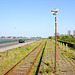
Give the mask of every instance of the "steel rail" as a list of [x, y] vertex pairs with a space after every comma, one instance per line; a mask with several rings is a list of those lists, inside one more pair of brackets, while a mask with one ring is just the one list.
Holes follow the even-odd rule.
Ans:
[[12, 67], [5, 73], [3, 74], [6, 75], [15, 67], [23, 60], [29, 55], [37, 48], [43, 43], [41, 43], [30, 52], [23, 58]]
[[[34, 60], [26, 74], [26, 75], [30, 75], [29, 74], [33, 66], [37, 59], [37, 58], [42, 50], [43, 46], [42, 46], [40, 50], [36, 56]], [[45, 43], [44, 42], [44, 44], [45, 44]]]

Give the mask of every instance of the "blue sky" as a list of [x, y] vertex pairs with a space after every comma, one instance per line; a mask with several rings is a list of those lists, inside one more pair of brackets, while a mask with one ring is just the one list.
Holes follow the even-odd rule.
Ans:
[[57, 14], [57, 32], [60, 34], [67, 34], [68, 30], [72, 30], [71, 31], [72, 34], [74, 29], [75, 31], [75, 23], [74, 25], [75, 19], [75, 0], [0, 0], [0, 36], [33, 36], [37, 37], [35, 36], [47, 37], [51, 35], [53, 36], [55, 31], [55, 23], [54, 19], [55, 21], [53, 14], [52, 16], [51, 10], [55, 8], [59, 9], [58, 13]]

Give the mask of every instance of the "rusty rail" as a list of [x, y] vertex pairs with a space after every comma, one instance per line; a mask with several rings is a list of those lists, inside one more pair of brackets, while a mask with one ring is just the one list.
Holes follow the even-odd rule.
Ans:
[[26, 75], [30, 75], [29, 74], [33, 66], [37, 59], [37, 58], [39, 55], [43, 47], [43, 45], [40, 50], [36, 56], [32, 64], [26, 74]]
[[6, 75], [15, 67], [23, 60], [29, 55], [37, 48], [41, 45], [41, 43], [36, 47], [29, 53], [23, 58], [12, 67], [5, 73], [3, 74]]

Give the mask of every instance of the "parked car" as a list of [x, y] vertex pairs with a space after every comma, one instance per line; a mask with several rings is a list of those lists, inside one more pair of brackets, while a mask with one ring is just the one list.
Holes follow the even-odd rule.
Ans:
[[24, 43], [26, 41], [23, 39], [19, 39], [19, 43]]

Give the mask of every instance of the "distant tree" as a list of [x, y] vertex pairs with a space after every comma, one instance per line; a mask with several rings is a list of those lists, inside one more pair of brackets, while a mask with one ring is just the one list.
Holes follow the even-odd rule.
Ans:
[[54, 37], [50, 36], [49, 35], [48, 39], [52, 39]]
[[14, 36], [13, 38], [15, 39], [17, 37]]
[[11, 38], [11, 36], [7, 37], [10, 38]]
[[22, 38], [22, 36], [18, 37], [21, 38]]
[[35, 39], [35, 37], [31, 37], [31, 39]]
[[16, 37], [19, 38], [21, 37]]
[[3, 38], [5, 38], [5, 36], [0, 37]]

